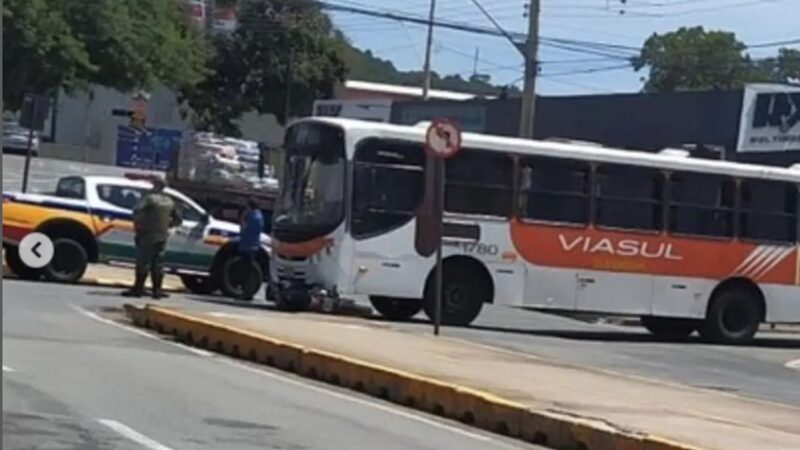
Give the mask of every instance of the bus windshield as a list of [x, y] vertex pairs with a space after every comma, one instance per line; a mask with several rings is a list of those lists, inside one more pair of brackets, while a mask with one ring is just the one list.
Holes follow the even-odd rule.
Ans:
[[273, 231], [278, 239], [287, 240], [299, 240], [311, 238], [331, 231], [340, 224], [344, 217], [344, 189], [345, 167], [344, 144], [341, 131], [331, 127], [319, 124], [299, 124], [290, 129], [287, 135], [282, 189], [274, 217]]

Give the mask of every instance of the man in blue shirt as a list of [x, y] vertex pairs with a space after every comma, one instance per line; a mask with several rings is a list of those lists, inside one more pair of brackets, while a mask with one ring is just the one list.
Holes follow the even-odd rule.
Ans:
[[258, 277], [260, 273], [255, 256], [261, 247], [260, 242], [264, 224], [264, 219], [262, 214], [254, 200], [250, 199], [247, 202], [247, 207], [242, 216], [238, 247], [240, 256], [243, 262], [242, 281], [242, 300], [251, 301], [255, 293], [253, 287], [259, 283]]

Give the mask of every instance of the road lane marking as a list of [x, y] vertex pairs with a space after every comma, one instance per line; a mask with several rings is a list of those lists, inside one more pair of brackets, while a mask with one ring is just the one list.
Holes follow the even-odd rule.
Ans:
[[473, 432], [413, 413], [405, 410], [401, 407], [395, 407], [341, 393], [331, 389], [317, 386], [307, 381], [294, 379], [290, 376], [271, 372], [268, 367], [262, 368], [248, 365], [215, 353], [196, 348], [177, 342], [166, 340], [155, 334], [107, 319], [76, 305], [70, 305], [77, 311], [83, 315], [92, 319], [166, 344], [173, 345], [220, 363], [260, 375], [278, 381], [307, 389], [346, 401], [370, 407], [401, 417], [473, 439], [484, 442], [489, 442], [510, 449], [520, 449], [520, 446], [511, 445], [489, 436]]
[[793, 360], [786, 363], [785, 366], [786, 367], [791, 369], [800, 370], [800, 359], [795, 359], [797, 360]]
[[[158, 336], [143, 330], [114, 321], [103, 317], [91, 311], [85, 309], [76, 305], [71, 305], [72, 308], [81, 314], [93, 320], [125, 330], [160, 342], [168, 342]], [[206, 357], [214, 356], [214, 353], [177, 342], [169, 342], [193, 354]]]
[[2, 371], [5, 372], [10, 373], [15, 371], [11, 368], [7, 366], [3, 365], [2, 367]]
[[96, 419], [99, 423], [109, 428], [122, 436], [147, 448], [151, 450], [172, 450], [171, 448], [160, 443], [115, 420], [107, 419]]

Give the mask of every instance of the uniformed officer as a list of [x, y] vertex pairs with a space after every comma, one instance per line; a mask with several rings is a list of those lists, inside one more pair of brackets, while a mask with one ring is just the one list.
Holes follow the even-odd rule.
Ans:
[[174, 202], [169, 195], [164, 193], [165, 183], [159, 178], [155, 178], [152, 183], [152, 190], [143, 196], [134, 209], [133, 218], [135, 231], [136, 261], [135, 283], [131, 289], [125, 291], [121, 294], [128, 297], [141, 297], [144, 293], [144, 286], [149, 271], [151, 276], [152, 288], [152, 298], [157, 299], [168, 297], [162, 290], [164, 254], [170, 228], [180, 225], [181, 219]]

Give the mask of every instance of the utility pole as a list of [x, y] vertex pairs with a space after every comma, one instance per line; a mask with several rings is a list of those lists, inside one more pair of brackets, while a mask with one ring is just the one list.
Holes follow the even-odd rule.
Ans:
[[289, 51], [285, 77], [286, 83], [284, 98], [284, 119], [287, 124], [291, 113], [291, 105], [292, 99], [291, 99], [294, 70], [294, 63], [295, 53], [294, 48], [290, 46]]
[[424, 80], [423, 83], [423, 92], [422, 96], [423, 100], [427, 100], [429, 96], [429, 92], [431, 87], [431, 71], [430, 64], [432, 48], [436, 0], [430, 0], [430, 6], [426, 47], [423, 71]]
[[534, 115], [536, 92], [536, 79], [539, 67], [538, 60], [539, 25], [540, 9], [540, 0], [530, 0], [528, 15], [529, 23], [527, 40], [525, 44], [525, 69], [524, 84], [520, 116], [520, 137], [529, 139], [533, 138]]
[[205, 24], [206, 32], [209, 36], [213, 33], [216, 7], [216, 0], [205, 0], [205, 18], [206, 22]]
[[479, 47], [476, 46], [475, 54], [474, 58], [473, 67], [473, 74], [472, 72], [473, 77], [477, 75], [477, 69], [479, 58]]

